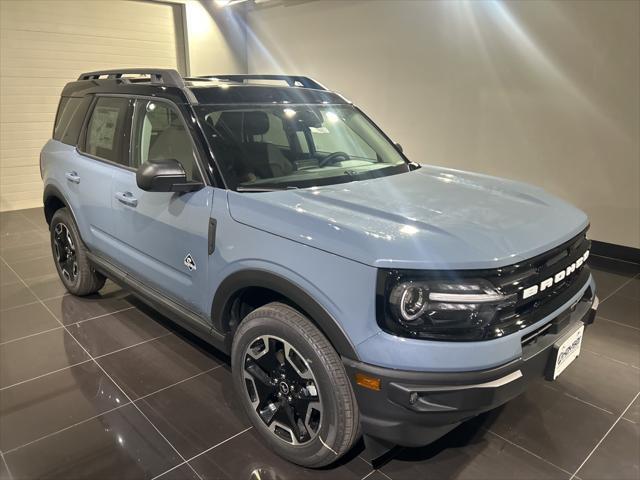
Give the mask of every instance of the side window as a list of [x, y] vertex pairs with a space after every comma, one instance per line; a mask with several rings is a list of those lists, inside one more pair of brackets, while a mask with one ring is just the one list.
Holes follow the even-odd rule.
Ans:
[[79, 98], [69, 97], [62, 97], [59, 106], [54, 127], [53, 138], [69, 145], [76, 145], [88, 107], [91, 101], [90, 97]]
[[97, 100], [87, 127], [85, 146], [85, 153], [117, 163], [128, 166], [128, 157], [125, 152], [129, 136], [127, 126], [130, 113], [130, 100], [122, 97], [101, 97]]
[[56, 116], [53, 133], [53, 139], [60, 140], [62, 133], [64, 130], [64, 125], [68, 124], [69, 118], [67, 106], [69, 105], [69, 101], [74, 99], [67, 97], [61, 97]]
[[132, 151], [132, 167], [136, 168], [145, 163], [159, 160], [174, 159], [180, 162], [185, 170], [188, 180], [200, 180], [192, 138], [188, 132], [184, 123], [175, 108], [167, 103], [150, 100], [137, 100], [135, 109]]

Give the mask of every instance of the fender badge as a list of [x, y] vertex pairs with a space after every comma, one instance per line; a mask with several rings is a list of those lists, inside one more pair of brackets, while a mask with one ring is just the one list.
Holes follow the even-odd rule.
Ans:
[[196, 264], [191, 254], [187, 254], [187, 255], [184, 260], [184, 265], [189, 269], [187, 270], [192, 271], [196, 270]]

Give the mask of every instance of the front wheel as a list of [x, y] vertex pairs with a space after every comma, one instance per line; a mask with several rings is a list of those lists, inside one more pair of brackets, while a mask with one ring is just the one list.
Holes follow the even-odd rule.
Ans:
[[359, 435], [359, 416], [355, 398], [340, 357], [316, 326], [296, 310], [282, 303], [271, 303], [252, 312], [242, 321], [235, 335], [232, 350], [232, 366], [235, 389], [253, 425], [271, 449], [292, 462], [308, 467], [320, 467], [333, 463], [349, 450]]

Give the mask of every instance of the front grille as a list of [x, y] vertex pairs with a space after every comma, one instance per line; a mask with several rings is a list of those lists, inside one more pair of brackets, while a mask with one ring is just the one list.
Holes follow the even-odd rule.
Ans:
[[564, 270], [585, 254], [589, 250], [590, 244], [586, 237], [586, 232], [582, 232], [580, 235], [546, 253], [524, 262], [500, 269], [491, 280], [503, 294], [517, 294], [517, 299], [515, 303], [500, 311], [491, 324], [495, 331], [500, 331], [500, 336], [520, 330], [538, 321], [559, 308], [578, 292], [585, 284], [589, 277], [589, 269], [584, 263], [571, 274], [564, 279], [541, 292], [523, 300], [522, 292], [530, 286], [537, 285], [544, 280]]

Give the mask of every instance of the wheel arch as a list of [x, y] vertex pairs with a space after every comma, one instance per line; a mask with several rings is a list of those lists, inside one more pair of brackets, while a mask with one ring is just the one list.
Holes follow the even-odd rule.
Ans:
[[47, 224], [50, 225], [55, 212], [61, 208], [69, 208], [75, 221], [75, 216], [68, 202], [65, 197], [55, 185], [47, 185], [44, 190], [43, 197], [44, 214]]
[[268, 271], [255, 269], [249, 269], [236, 272], [224, 279], [215, 293], [212, 308], [212, 318], [214, 329], [226, 335], [231, 343], [235, 330], [245, 315], [239, 316], [236, 310], [246, 294], [257, 295], [265, 299], [260, 303], [265, 304], [271, 301], [282, 301], [297, 309], [311, 320], [329, 340], [339, 355], [354, 359], [358, 358], [355, 348], [344, 331], [332, 315], [305, 290], [288, 279]]

